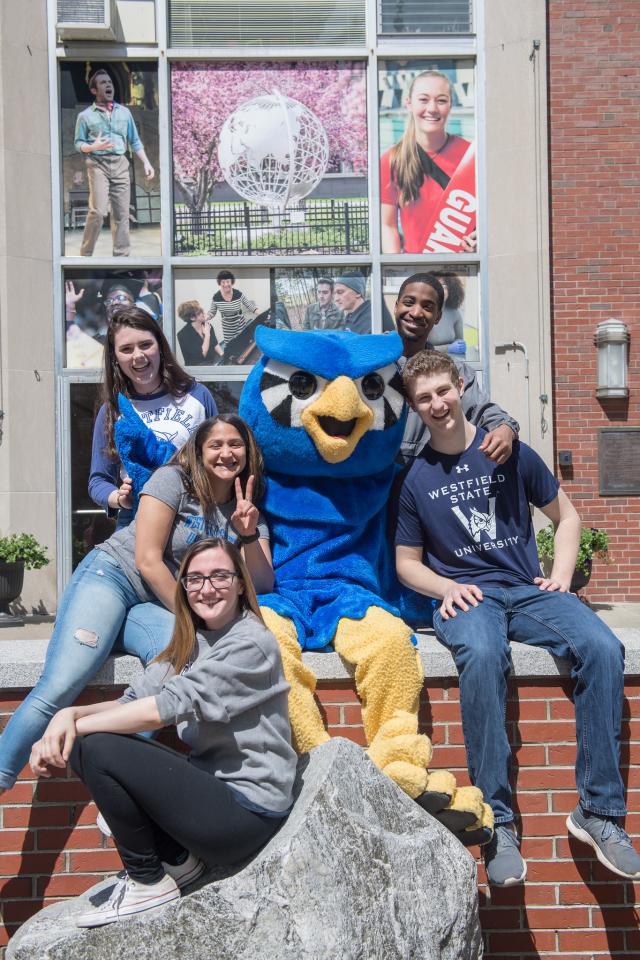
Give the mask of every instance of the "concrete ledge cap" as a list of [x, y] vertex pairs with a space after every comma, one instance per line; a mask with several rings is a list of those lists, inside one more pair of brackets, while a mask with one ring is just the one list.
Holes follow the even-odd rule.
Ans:
[[[42, 672], [48, 639], [0, 643], [0, 690], [32, 688]], [[552, 680], [571, 674], [567, 661], [558, 660], [543, 650], [513, 641], [512, 646], [513, 674], [518, 679], [531, 678]], [[418, 633], [418, 646], [427, 680], [457, 679], [457, 672], [451, 655], [435, 638], [433, 631], [424, 631]], [[141, 668], [139, 661], [132, 656], [123, 655], [109, 658], [89, 685], [94, 686], [128, 685], [139, 675]], [[352, 679], [353, 673], [336, 653], [306, 653], [302, 659], [321, 681], [347, 681]], [[640, 627], [621, 627], [612, 629], [626, 648], [625, 676], [640, 676]]]

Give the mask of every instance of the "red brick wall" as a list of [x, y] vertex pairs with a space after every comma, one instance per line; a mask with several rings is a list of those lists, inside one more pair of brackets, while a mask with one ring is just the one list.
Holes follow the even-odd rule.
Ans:
[[[516, 781], [515, 808], [522, 817], [524, 837], [523, 853], [528, 862], [528, 878], [525, 886], [489, 893], [481, 865], [479, 869], [481, 908], [488, 960], [541, 957], [568, 960], [591, 960], [596, 957], [640, 957], [640, 936], [634, 903], [638, 892], [633, 884], [614, 879], [590, 855], [588, 847], [568, 840], [564, 819], [576, 803], [574, 784], [575, 744], [574, 715], [566, 684], [543, 682], [514, 685], [508, 707], [509, 736], [514, 747]], [[102, 876], [120, 868], [119, 857], [95, 827], [95, 810], [79, 782], [62, 776], [35, 784], [25, 773], [17, 785], [1, 801], [0, 898], [4, 926], [0, 931], [0, 944], [4, 944], [20, 924], [44, 905], [83, 892]], [[422, 711], [423, 727], [435, 742], [433, 768], [448, 767], [455, 771], [461, 784], [467, 783], [457, 683], [427, 684]], [[630, 811], [640, 809], [640, 720], [629, 719], [640, 714], [640, 684], [626, 683], [623, 764]], [[318, 694], [332, 732], [364, 743], [359, 704], [350, 684], [321, 685]], [[16, 706], [15, 696], [0, 695], [0, 715], [10, 713]], [[627, 828], [636, 835], [640, 830], [640, 814], [627, 817]], [[92, 700], [115, 695], [112, 691], [93, 691]]]
[[[640, 250], [638, 228], [640, 208], [640, 70], [638, 64], [640, 12], [637, 0], [549, 0], [549, 110], [553, 347], [556, 448], [573, 450], [573, 470], [561, 474], [568, 493], [586, 523], [606, 529], [611, 535], [613, 564], [598, 564], [587, 594], [593, 600], [640, 600], [640, 556], [638, 550], [640, 497], [598, 497], [597, 428], [609, 426], [640, 426]], [[596, 400], [596, 351], [592, 341], [597, 323], [612, 316], [627, 323], [631, 336], [629, 379], [631, 391], [629, 403]]]

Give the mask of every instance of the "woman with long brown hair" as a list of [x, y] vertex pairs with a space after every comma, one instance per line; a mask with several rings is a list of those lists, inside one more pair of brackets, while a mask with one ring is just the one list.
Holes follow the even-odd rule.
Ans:
[[253, 500], [260, 495], [262, 486], [262, 458], [250, 429], [238, 415], [230, 414], [205, 420], [176, 455], [173, 462], [156, 470], [143, 488], [139, 510], [134, 520], [91, 551], [75, 570], [60, 603], [42, 675], [31, 692], [11, 718], [0, 739], [0, 791], [12, 787], [34, 744], [56, 711], [74, 702], [114, 649], [136, 655], [145, 665], [166, 646], [172, 633], [176, 575], [183, 555], [194, 541], [214, 536], [238, 543], [258, 591], [269, 592], [274, 584], [268, 529]]
[[114, 426], [119, 416], [118, 395], [122, 394], [129, 399], [141, 419], [156, 436], [180, 448], [202, 421], [218, 412], [210, 391], [187, 374], [177, 362], [161, 329], [146, 311], [134, 306], [128, 306], [116, 312], [108, 325], [104, 349], [104, 369], [101, 405], [94, 425], [89, 491], [91, 498], [111, 515], [118, 517], [117, 528], [127, 525], [133, 517], [133, 499], [132, 482], [121, 464], [114, 436]]
[[[68, 760], [90, 791], [110, 827], [127, 873], [116, 882], [108, 902], [77, 917], [79, 927], [99, 926], [179, 898], [180, 889], [201, 876], [207, 864], [228, 865], [252, 855], [270, 839], [290, 810], [296, 765], [289, 726], [286, 683], [277, 642], [262, 620], [248, 568], [238, 549], [223, 538], [196, 542], [183, 556], [174, 597], [176, 620], [171, 642], [120, 700], [62, 710], [54, 717], [41, 740], [34, 745], [30, 762], [36, 776], [51, 776], [51, 767], [64, 767]], [[192, 749], [188, 756], [133, 734], [141, 730], [153, 730], [176, 723], [179, 735]]]
[[[381, 157], [380, 174], [381, 224], [382, 253], [424, 253], [429, 229], [437, 205], [470, 145], [464, 138], [446, 132], [446, 125], [452, 107], [453, 93], [452, 84], [446, 74], [436, 70], [429, 70], [418, 74], [412, 82], [405, 103], [408, 114], [406, 127], [402, 139]], [[461, 241], [461, 251], [474, 252], [477, 244], [475, 230]]]

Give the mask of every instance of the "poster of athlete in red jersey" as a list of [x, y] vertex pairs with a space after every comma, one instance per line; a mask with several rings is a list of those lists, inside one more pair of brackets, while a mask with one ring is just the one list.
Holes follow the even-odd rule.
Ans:
[[387, 61], [380, 66], [379, 82], [381, 241], [383, 253], [468, 253], [477, 251], [475, 132], [475, 88], [473, 63], [465, 60], [440, 60]]

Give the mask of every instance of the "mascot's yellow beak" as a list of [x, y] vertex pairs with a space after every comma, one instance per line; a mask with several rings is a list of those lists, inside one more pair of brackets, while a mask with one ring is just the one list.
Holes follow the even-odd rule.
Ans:
[[373, 411], [364, 403], [351, 379], [343, 375], [328, 383], [321, 395], [314, 403], [304, 409], [301, 415], [303, 426], [313, 441], [320, 455], [326, 462], [334, 464], [342, 462], [350, 457], [360, 439], [370, 427], [374, 418]]

